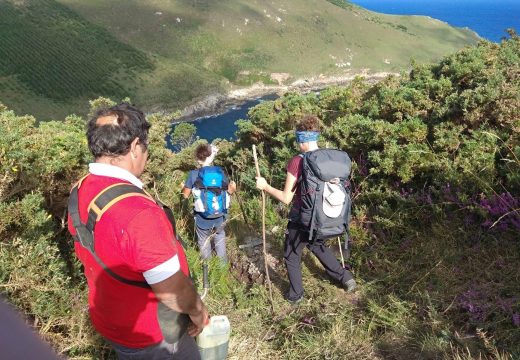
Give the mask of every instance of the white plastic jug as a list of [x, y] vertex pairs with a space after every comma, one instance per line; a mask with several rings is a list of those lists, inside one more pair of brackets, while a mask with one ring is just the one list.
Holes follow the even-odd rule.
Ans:
[[228, 351], [228, 346], [231, 329], [229, 320], [228, 320], [227, 316], [221, 315], [219, 316], [214, 316], [210, 318], [210, 322], [197, 337], [197, 341], [202, 360], [222, 360], [226, 359]]

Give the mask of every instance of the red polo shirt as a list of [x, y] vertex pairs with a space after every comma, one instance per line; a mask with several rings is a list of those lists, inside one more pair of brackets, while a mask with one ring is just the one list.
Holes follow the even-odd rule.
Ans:
[[[175, 238], [171, 225], [162, 209], [152, 200], [138, 196], [122, 199], [105, 212], [95, 227], [95, 252], [111, 270], [122, 277], [130, 280], [145, 281], [143, 274], [166, 264], [173, 273], [179, 269], [188, 275], [188, 266], [183, 249]], [[76, 253], [83, 265], [89, 288], [89, 309], [92, 322], [97, 331], [106, 338], [121, 345], [133, 348], [140, 348], [159, 343], [163, 338], [159, 325], [157, 315], [158, 300], [152, 290], [125, 284], [109, 276], [87, 250], [76, 241], [75, 246]], [[87, 219], [87, 208], [92, 199], [104, 189], [113, 184], [127, 181], [116, 178], [91, 174], [85, 178], [79, 189], [79, 201], [80, 217], [84, 223]], [[69, 218], [69, 231], [74, 235], [75, 231]], [[176, 264], [173, 271], [171, 264]]]

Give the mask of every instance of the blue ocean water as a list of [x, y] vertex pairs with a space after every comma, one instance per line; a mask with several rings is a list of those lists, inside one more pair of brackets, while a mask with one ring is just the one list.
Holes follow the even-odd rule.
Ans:
[[351, 2], [373, 11], [389, 14], [408, 15], [426, 15], [446, 22], [453, 26], [460, 27], [467, 27], [478, 33], [482, 37], [494, 42], [498, 42], [507, 35], [504, 29], [513, 28], [520, 33], [520, 0], [352, 0]]
[[[238, 129], [234, 122], [240, 119], [247, 119], [247, 116], [249, 109], [264, 101], [276, 99], [279, 96], [273, 95], [268, 95], [263, 97], [247, 101], [221, 114], [213, 115], [200, 118], [190, 122], [196, 126], [197, 130], [196, 134], [199, 138], [204, 139], [211, 143], [214, 139], [221, 138], [219, 139], [233, 140], [235, 137], [235, 133]], [[175, 151], [171, 144], [167, 144], [169, 148]], [[176, 125], [174, 123], [172, 132]]]

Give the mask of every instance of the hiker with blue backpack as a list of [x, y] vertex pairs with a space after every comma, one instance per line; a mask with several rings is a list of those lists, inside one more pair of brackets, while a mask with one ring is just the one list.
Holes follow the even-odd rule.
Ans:
[[345, 246], [348, 246], [348, 226], [350, 219], [350, 211], [351, 201], [348, 186], [348, 178], [350, 174], [350, 159], [345, 152], [333, 149], [319, 149], [318, 144], [320, 120], [316, 116], [306, 115], [300, 119], [296, 126], [296, 140], [302, 153], [293, 157], [288, 163], [285, 184], [283, 190], [276, 189], [267, 183], [266, 179], [260, 176], [256, 178], [256, 186], [278, 200], [286, 204], [292, 203], [285, 235], [284, 258], [289, 280], [289, 288], [285, 296], [290, 303], [295, 304], [303, 300], [304, 293], [301, 266], [303, 249], [307, 247], [318, 259], [325, 269], [328, 275], [339, 282], [349, 293], [356, 288], [356, 283], [351, 272], [343, 267], [330, 249], [325, 244], [325, 240], [335, 237], [345, 236]]
[[206, 143], [198, 146], [195, 151], [195, 157], [199, 166], [198, 169], [190, 171], [186, 180], [182, 191], [184, 198], [188, 198], [192, 194], [194, 198], [194, 208], [195, 228], [202, 260], [206, 260], [210, 258], [213, 246], [218, 257], [227, 262], [225, 238], [225, 221], [229, 207], [230, 197], [236, 190], [236, 185], [234, 181], [229, 182], [221, 167], [211, 165], [219, 149], [214, 146]]

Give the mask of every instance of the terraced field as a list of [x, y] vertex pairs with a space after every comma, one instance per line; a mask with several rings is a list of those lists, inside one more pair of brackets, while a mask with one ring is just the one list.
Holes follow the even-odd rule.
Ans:
[[26, 98], [44, 98], [56, 108], [71, 101], [96, 97], [101, 95], [120, 98], [133, 94], [138, 84], [133, 81], [135, 75], [153, 69], [153, 62], [145, 53], [119, 41], [107, 31], [86, 21], [65, 6], [51, 0], [41, 0], [15, 3], [6, 1], [0, 2], [0, 89], [2, 93], [2, 101], [6, 96], [8, 105], [23, 103]]

